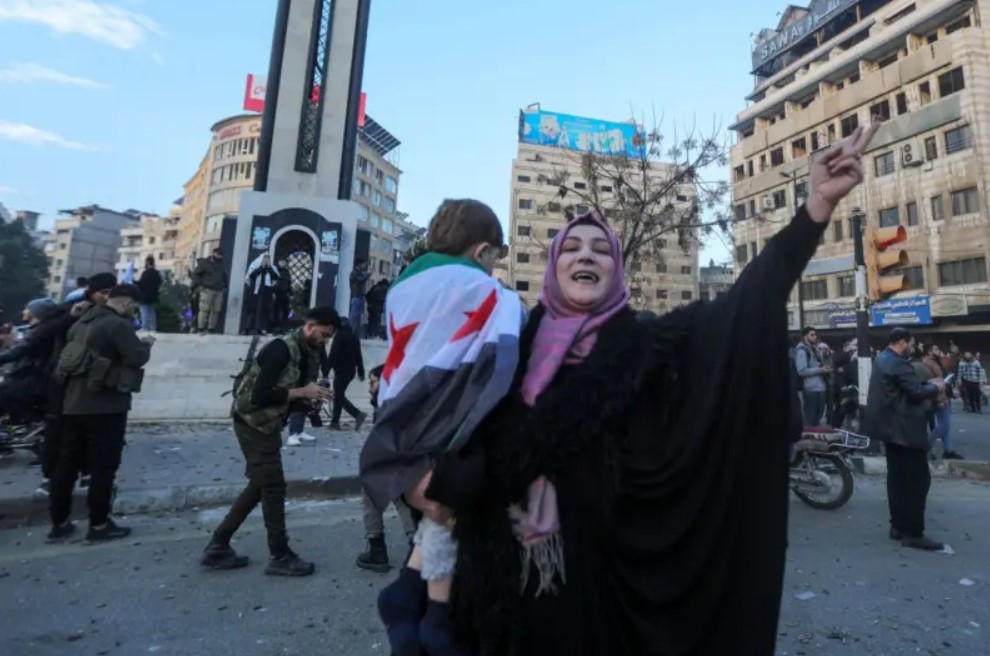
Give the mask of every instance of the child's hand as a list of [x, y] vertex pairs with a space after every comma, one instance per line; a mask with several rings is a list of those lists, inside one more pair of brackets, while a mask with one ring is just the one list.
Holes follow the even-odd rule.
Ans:
[[425, 492], [429, 485], [432, 478], [432, 469], [424, 476], [416, 486], [405, 495], [408, 503], [421, 512], [437, 524], [446, 525], [452, 521], [453, 513], [450, 509], [436, 502], [429, 499], [425, 496]]

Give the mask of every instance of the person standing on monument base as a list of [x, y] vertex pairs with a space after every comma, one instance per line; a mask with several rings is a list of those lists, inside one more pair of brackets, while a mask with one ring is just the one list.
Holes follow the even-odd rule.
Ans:
[[200, 334], [215, 333], [223, 306], [224, 295], [228, 287], [228, 278], [224, 269], [222, 252], [220, 248], [215, 248], [209, 258], [201, 259], [191, 276], [192, 281], [198, 292], [198, 327]]
[[245, 459], [248, 482], [213, 535], [200, 560], [204, 567], [215, 569], [233, 569], [247, 566], [248, 558], [237, 554], [230, 545], [231, 539], [247, 517], [260, 502], [267, 535], [270, 558], [265, 574], [280, 576], [308, 576], [316, 570], [314, 564], [303, 560], [290, 549], [285, 520], [286, 485], [281, 457], [281, 434], [290, 412], [324, 402], [331, 397], [330, 390], [316, 383], [320, 368], [320, 351], [340, 323], [340, 316], [331, 307], [318, 307], [309, 311], [303, 326], [266, 344], [245, 371], [235, 379], [234, 399], [232, 406], [233, 429]]
[[367, 286], [372, 274], [368, 270], [368, 262], [364, 259], [357, 259], [349, 278], [351, 296], [348, 316], [351, 327], [359, 339], [363, 336], [362, 327], [365, 309]]

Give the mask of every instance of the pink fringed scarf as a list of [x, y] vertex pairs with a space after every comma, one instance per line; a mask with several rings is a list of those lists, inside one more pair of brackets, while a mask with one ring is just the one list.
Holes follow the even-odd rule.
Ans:
[[[588, 356], [595, 344], [599, 328], [628, 305], [629, 292], [625, 284], [621, 245], [618, 237], [605, 223], [597, 213], [592, 212], [577, 217], [555, 237], [549, 249], [549, 257], [540, 298], [545, 311], [535, 336], [521, 388], [523, 402], [532, 407], [563, 365], [580, 364]], [[525, 511], [520, 505], [510, 506], [509, 513], [516, 535], [523, 547], [524, 555], [522, 586], [526, 587], [532, 564], [536, 565], [540, 578], [536, 594], [554, 590], [554, 577], [558, 573], [564, 581], [564, 564], [556, 492], [552, 482], [541, 476], [530, 485]], [[564, 241], [575, 225], [589, 223], [598, 226], [606, 233], [615, 267], [611, 284], [597, 307], [590, 312], [575, 311], [567, 304], [555, 272]]]

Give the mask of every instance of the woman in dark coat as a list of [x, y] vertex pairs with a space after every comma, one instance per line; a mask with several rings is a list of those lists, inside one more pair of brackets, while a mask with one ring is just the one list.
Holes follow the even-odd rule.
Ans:
[[408, 500], [424, 512], [441, 519], [453, 510], [459, 547], [452, 603], [466, 653], [486, 655], [654, 656], [770, 656], [774, 650], [787, 540], [789, 413], [792, 392], [788, 369], [786, 300], [813, 253], [835, 207], [863, 178], [860, 158], [877, 128], [871, 125], [811, 162], [811, 194], [791, 223], [771, 239], [725, 297], [709, 303], [696, 303], [659, 318], [628, 309], [619, 239], [595, 214], [575, 218], [552, 242], [542, 296], [523, 333], [515, 391], [492, 413], [460, 456], [443, 457]]

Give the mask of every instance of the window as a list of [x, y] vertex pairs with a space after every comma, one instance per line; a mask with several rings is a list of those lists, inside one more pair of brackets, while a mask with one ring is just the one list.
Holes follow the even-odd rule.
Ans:
[[62, 279], [61, 280], [61, 276], [56, 275], [55, 277], [54, 275], [53, 281], [56, 283], [60, 283]]
[[587, 184], [583, 182], [575, 182], [574, 185], [575, 189], [582, 190], [586, 189], [587, 188]]
[[875, 157], [875, 173], [877, 177], [879, 177], [891, 174], [895, 171], [895, 166], [894, 153], [891, 151]]
[[153, 236], [149, 236], [148, 239], [148, 245], [154, 245], [156, 241], [156, 238]]
[[850, 136], [854, 130], [858, 127], [858, 117], [855, 113], [842, 119], [841, 120], [841, 134], [843, 138]]
[[849, 85], [852, 85], [858, 82], [861, 78], [859, 73], [853, 73], [849, 78]]
[[934, 31], [926, 36], [926, 42], [927, 44], [931, 44], [937, 41], [938, 39], [938, 35], [937, 31]]
[[774, 167], [782, 165], [784, 163], [784, 159], [783, 148], [778, 148], [771, 151], [770, 155], [771, 161], [771, 166]]
[[750, 160], [747, 164], [747, 172], [749, 177], [752, 177], [754, 174], [754, 165], [752, 160]]
[[780, 190], [773, 193], [773, 198], [774, 208], [778, 209], [782, 208], [786, 206], [786, 190]]
[[939, 76], [938, 80], [940, 97], [945, 97], [965, 89], [965, 81], [962, 67], [960, 66]]
[[517, 236], [527, 237], [531, 235], [531, 226], [517, 226]]
[[529, 176], [524, 175], [520, 175], [516, 177], [518, 182], [527, 183], [531, 182], [531, 177]]
[[532, 199], [518, 199], [518, 208], [524, 210], [529, 210], [533, 209], [534, 204]]
[[392, 194], [397, 193], [397, 186], [398, 184], [397, 179], [390, 176], [387, 176], [385, 180], [385, 187], [386, 191]]
[[819, 141], [819, 136], [817, 132], [811, 132], [811, 147], [812, 151], [816, 151], [820, 148]]
[[391, 213], [394, 213], [396, 209], [396, 205], [394, 200], [386, 196], [383, 201], [383, 206], [385, 210]]
[[972, 131], [970, 125], [964, 125], [947, 131], [944, 133], [946, 154], [952, 154], [970, 148], [972, 144]]
[[971, 21], [968, 15], [946, 26], [946, 35], [951, 34], [961, 29], [971, 26]]
[[384, 184], [384, 174], [382, 170], [376, 168], [375, 173], [375, 180], [380, 184]]
[[835, 127], [834, 123], [830, 123], [827, 127], [827, 136], [828, 144], [832, 144], [836, 139], [836, 134]]
[[792, 142], [792, 157], [795, 159], [803, 157], [807, 154], [807, 143], [806, 138], [803, 137]]
[[550, 239], [554, 239], [559, 232], [559, 229], [556, 229], [552, 228], [547, 230], [547, 237]]
[[898, 55], [897, 51], [896, 51], [876, 61], [878, 69], [882, 69], [892, 64], [896, 63], [898, 59]]
[[686, 290], [681, 292], [681, 299], [687, 301], [689, 301], [693, 299], [693, 292], [691, 291]]
[[527, 253], [516, 253], [516, 263], [530, 263], [530, 255]]
[[898, 115], [902, 115], [908, 112], [908, 108], [907, 99], [906, 93], [901, 93], [897, 94], [896, 99], [896, 110]]
[[760, 157], [760, 161], [759, 168], [761, 173], [766, 171], [767, 170], [767, 166], [766, 155], [761, 153]]
[[676, 197], [675, 195], [676, 200], [680, 202], [684, 202], [688, 201], [688, 196], [684, 194], [676, 194]]
[[745, 169], [744, 165], [740, 165], [734, 168], [734, 182], [738, 182], [745, 179]]
[[610, 193], [613, 191], [613, 187], [608, 185], [602, 185], [600, 188], [601, 192], [606, 193]]
[[938, 159], [938, 150], [936, 137], [932, 136], [926, 138], [924, 143], [925, 145], [925, 154], [926, 160]]
[[961, 190], [953, 191], [951, 193], [952, 212], [953, 216], [979, 212], [979, 195], [976, 187], [972, 187]]
[[987, 282], [986, 262], [984, 257], [979, 257], [938, 264], [940, 286], [948, 286]]
[[835, 221], [833, 224], [833, 236], [835, 243], [842, 242], [844, 238], [843, 229], [843, 223], [840, 221]]
[[931, 96], [931, 90], [930, 83], [926, 81], [919, 85], [919, 90], [920, 102], [922, 106], [924, 106], [930, 103], [932, 99]]
[[392, 220], [387, 218], [382, 217], [381, 227], [382, 231], [388, 234], [393, 234], [394, 225]]
[[681, 274], [684, 275], [690, 275], [692, 272], [692, 267], [689, 265], [682, 265], [680, 269]]
[[656, 292], [656, 298], [660, 300], [665, 300], [668, 298], [668, 294], [667, 290], [663, 289], [657, 289]]
[[755, 200], [750, 200], [748, 204], [748, 215], [751, 216], [755, 216], [756, 214], [756, 205]]
[[879, 223], [880, 227], [888, 227], [900, 225], [899, 212], [899, 207], [895, 206], [890, 208], [879, 210]]
[[382, 201], [383, 197], [380, 191], [374, 189], [373, 196], [373, 204], [380, 207], [382, 205]]
[[855, 297], [855, 275], [844, 275], [838, 277], [838, 294], [840, 298], [849, 297]]
[[740, 221], [746, 219], [746, 208], [745, 204], [739, 204], [734, 207], [735, 220]]
[[656, 265], [656, 272], [659, 273], [666, 274], [668, 270], [666, 264], [661, 263]]
[[915, 226], [919, 225], [919, 218], [917, 204], [916, 202], [910, 202], [906, 204], [907, 224], [909, 226]]
[[[870, 111], [871, 118], [887, 121], [891, 118], [890, 107], [889, 101], [884, 100], [871, 106]], [[896, 61], [896, 53], [894, 56]]]
[[754, 259], [757, 255], [757, 242], [755, 241], [751, 241], [749, 247], [751, 255]]
[[736, 262], [740, 264], [746, 263], [748, 260], [748, 250], [746, 244], [741, 244], [736, 247]]
[[370, 184], [366, 182], [362, 181], [360, 184], [360, 195], [366, 197], [370, 197], [372, 189]]
[[907, 287], [910, 289], [924, 289], [925, 287], [923, 267], [919, 265], [897, 270], [899, 273], [905, 276], [907, 283]]
[[376, 212], [372, 212], [371, 221], [370, 223], [372, 227], [377, 228], [381, 225], [381, 215]]
[[359, 204], [359, 209], [360, 215], [359, 220], [364, 221], [368, 221], [369, 215], [369, 209], [364, 204]]
[[530, 285], [528, 281], [520, 280], [515, 281], [515, 290], [523, 292], [529, 291]]
[[547, 211], [557, 213], [561, 212], [561, 207], [560, 203], [556, 202], [550, 202], [547, 206]]
[[801, 282], [803, 294], [803, 298], [806, 300], [822, 300], [828, 298], [827, 281], [825, 280], [816, 280], [812, 281]]
[[944, 209], [942, 195], [938, 195], [931, 198], [932, 221], [938, 221], [944, 219]]
[[658, 247], [662, 249], [667, 248], [669, 242], [665, 239], [659, 239], [657, 242]]
[[575, 215], [580, 215], [589, 212], [589, 206], [584, 204], [579, 204], [574, 206], [574, 211]]

